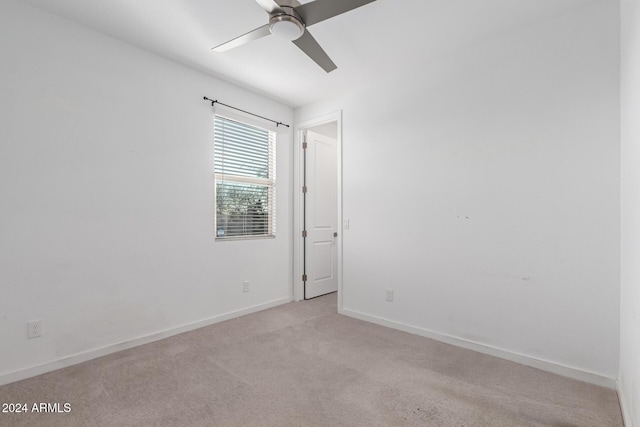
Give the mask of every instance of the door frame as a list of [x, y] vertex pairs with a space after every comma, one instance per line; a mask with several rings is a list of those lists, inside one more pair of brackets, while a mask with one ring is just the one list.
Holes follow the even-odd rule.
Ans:
[[300, 301], [304, 299], [304, 283], [302, 279], [304, 268], [304, 259], [303, 254], [304, 246], [304, 240], [302, 236], [304, 212], [304, 201], [302, 194], [304, 167], [304, 154], [302, 147], [304, 131], [317, 126], [331, 122], [337, 122], [337, 191], [337, 203], [338, 235], [336, 243], [337, 247], [338, 299], [338, 312], [342, 312], [342, 279], [343, 275], [342, 266], [342, 236], [343, 232], [342, 201], [342, 109], [335, 112], [323, 115], [300, 123], [295, 126], [294, 139], [294, 194], [293, 201], [294, 205], [293, 228], [293, 301]]

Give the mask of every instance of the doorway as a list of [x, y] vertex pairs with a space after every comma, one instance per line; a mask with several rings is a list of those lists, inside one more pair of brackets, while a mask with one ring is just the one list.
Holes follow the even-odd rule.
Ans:
[[294, 299], [299, 301], [310, 299], [333, 292], [338, 292], [338, 307], [341, 308], [341, 251], [342, 239], [341, 228], [341, 113], [337, 113], [300, 124], [297, 135], [298, 160], [297, 175], [299, 184], [297, 194], [298, 215], [294, 223], [298, 237], [298, 244], [294, 246], [297, 262], [295, 262]]

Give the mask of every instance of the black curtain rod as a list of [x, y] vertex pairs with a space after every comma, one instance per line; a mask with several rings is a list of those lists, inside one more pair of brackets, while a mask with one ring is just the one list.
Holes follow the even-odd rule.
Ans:
[[213, 106], [217, 103], [226, 107], [257, 117], [262, 119], [268, 121], [275, 123], [277, 127], [281, 125], [286, 127], [289, 128], [290, 126], [281, 122], [276, 121], [244, 110], [225, 104], [216, 100], [213, 100], [205, 96], [204, 95], [204, 100], [209, 101], [211, 101], [211, 105]]

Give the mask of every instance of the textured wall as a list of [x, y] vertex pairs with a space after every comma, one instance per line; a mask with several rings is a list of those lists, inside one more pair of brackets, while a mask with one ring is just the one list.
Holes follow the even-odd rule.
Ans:
[[[0, 275], [2, 294], [0, 298], [0, 375], [49, 362], [266, 303], [288, 300], [291, 290], [290, 179], [291, 135], [284, 135], [278, 143], [278, 235], [276, 239], [238, 242], [214, 242], [213, 211], [213, 135], [212, 108], [201, 98], [206, 95], [291, 123], [292, 109], [13, 0], [0, 3], [0, 120]], [[34, 340], [26, 340], [26, 322], [35, 318], [44, 320], [44, 337]], [[242, 280], [251, 280], [251, 293], [242, 293]], [[251, 268], [243, 265], [250, 258]]]
[[[613, 2], [599, 2], [484, 41], [405, 71], [371, 88], [296, 110], [297, 120], [306, 120], [333, 111], [343, 109], [343, 216], [350, 221], [350, 229], [344, 231], [344, 310], [443, 335], [600, 375], [612, 381], [618, 374], [619, 250], [619, 92], [618, 5]], [[395, 289], [394, 303], [385, 302], [385, 289]]]
[[640, 84], [638, 80], [640, 73], [640, 3], [635, 0], [622, 0], [621, 5], [621, 22], [622, 26], [621, 49], [622, 56], [621, 79], [621, 95], [622, 115], [621, 140], [622, 215], [621, 234], [622, 238], [621, 301], [621, 346], [620, 379], [622, 406], [627, 417], [627, 427], [640, 426], [640, 261], [640, 185], [640, 120]]

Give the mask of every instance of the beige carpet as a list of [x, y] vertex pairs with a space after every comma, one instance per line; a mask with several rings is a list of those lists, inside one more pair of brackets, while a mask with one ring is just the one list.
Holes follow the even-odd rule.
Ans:
[[338, 315], [335, 294], [306, 302], [289, 304], [173, 337], [0, 388], [0, 402], [47, 403], [71, 403], [70, 413], [27, 413], [11, 415], [0, 413], [1, 426], [402, 426], [520, 426], [593, 427], [623, 426], [615, 391], [572, 380], [464, 349]]

